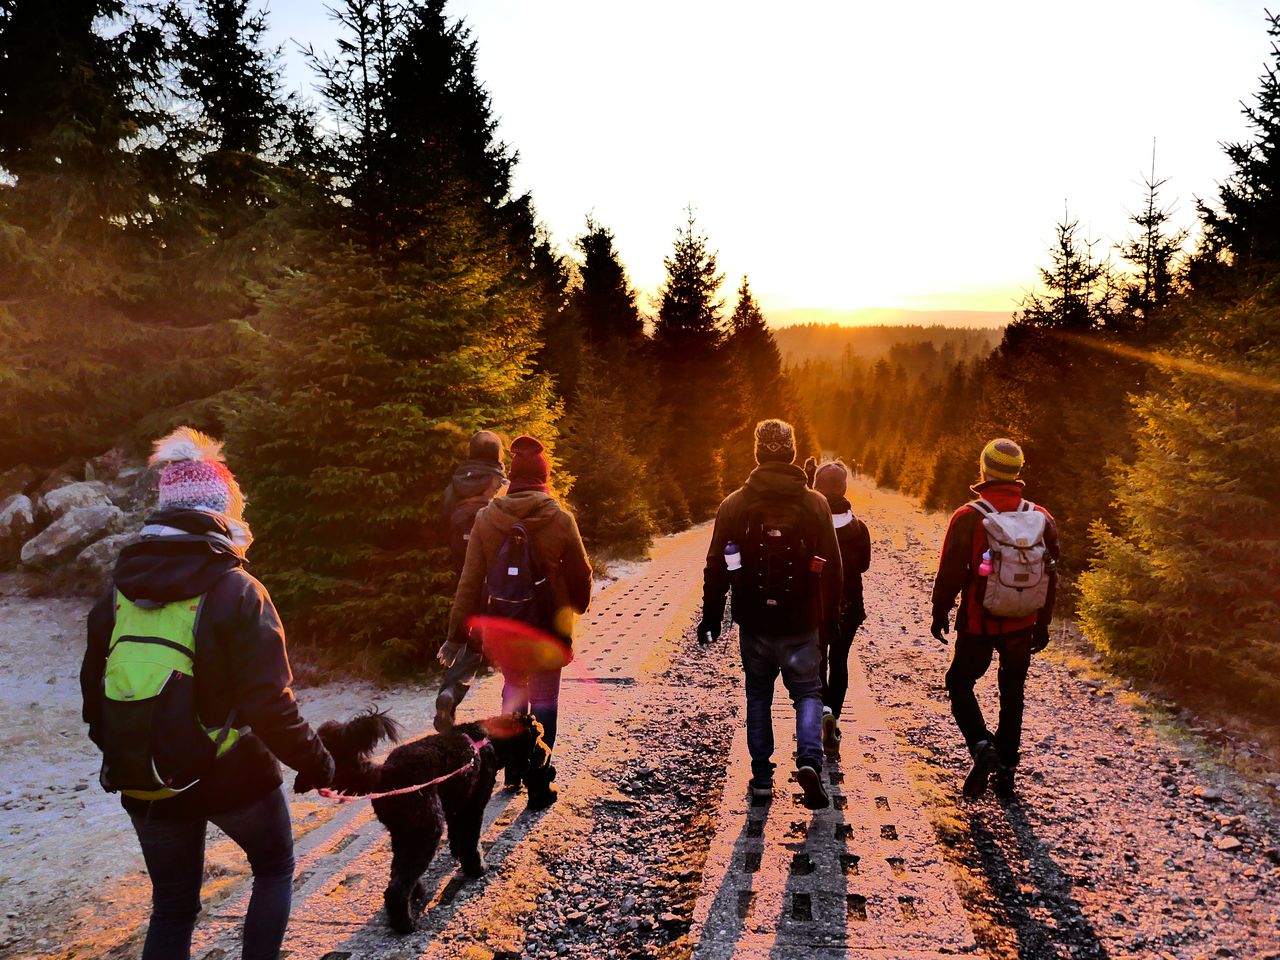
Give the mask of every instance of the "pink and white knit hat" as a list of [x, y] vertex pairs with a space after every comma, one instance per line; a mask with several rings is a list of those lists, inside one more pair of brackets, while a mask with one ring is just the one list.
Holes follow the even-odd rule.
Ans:
[[232, 543], [245, 550], [252, 540], [252, 534], [243, 519], [245, 501], [236, 479], [224, 462], [222, 443], [201, 432], [189, 427], [180, 427], [156, 442], [149, 462], [152, 466], [163, 465], [159, 479], [159, 509], [179, 508], [209, 511], [221, 515], [232, 529]]

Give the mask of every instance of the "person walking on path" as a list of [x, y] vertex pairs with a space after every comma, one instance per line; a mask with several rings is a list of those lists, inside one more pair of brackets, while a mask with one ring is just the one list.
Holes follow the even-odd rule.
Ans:
[[[443, 515], [447, 525], [450, 553], [455, 575], [460, 578], [475, 519], [480, 510], [490, 503], [507, 482], [502, 466], [502, 442], [497, 434], [483, 429], [470, 438], [468, 457], [459, 463], [443, 495]], [[442, 733], [454, 727], [456, 707], [462, 701], [483, 661], [481, 653], [465, 643], [446, 641], [441, 647], [437, 656], [445, 670], [437, 696], [434, 727]]]
[[820, 675], [823, 683], [823, 743], [826, 754], [831, 757], [838, 756], [840, 743], [839, 721], [849, 682], [848, 663], [854, 636], [866, 618], [862, 576], [869, 568], [871, 557], [870, 535], [866, 524], [854, 515], [847, 494], [849, 472], [843, 461], [835, 460], [822, 464], [815, 472], [814, 488], [824, 496], [829, 506], [839, 545], [843, 580], [842, 601], [836, 622], [824, 622], [821, 639], [822, 658]]
[[[278, 759], [298, 771], [296, 791], [329, 785], [335, 761], [300, 714], [293, 695], [283, 629], [266, 589], [243, 569], [251, 535], [242, 515], [244, 500], [215, 440], [188, 428], [181, 428], [156, 443], [151, 463], [159, 466], [159, 510], [148, 518], [137, 543], [124, 548], [114, 569], [112, 590], [91, 609], [87, 625], [87, 647], [80, 675], [84, 717], [92, 740], [104, 751], [103, 786], [120, 791], [139, 841], [154, 891], [142, 960], [188, 958], [200, 902], [207, 823], [212, 822], [244, 850], [252, 867], [253, 887], [244, 923], [243, 958], [255, 960], [278, 957], [290, 912], [294, 864], [291, 822]], [[159, 683], [153, 699], [143, 698], [137, 689], [158, 673]], [[192, 758], [204, 754], [204, 767], [197, 769]]]
[[[563, 645], [568, 658], [577, 617], [588, 609], [592, 586], [591, 567], [575, 519], [549, 492], [549, 463], [542, 444], [533, 437], [521, 436], [511, 443], [510, 485], [507, 495], [495, 499], [477, 514], [450, 618], [449, 635], [454, 642], [470, 644], [474, 649], [485, 642], [484, 629], [475, 629], [471, 618], [488, 613], [495, 595], [494, 584], [508, 572], [507, 560], [526, 535], [537, 572], [535, 613], [529, 635], [549, 635]], [[529, 710], [542, 725], [544, 742], [552, 749], [556, 738], [561, 667], [545, 665], [546, 651], [533, 654], [525, 664], [512, 663], [509, 656], [498, 660], [504, 675], [503, 713]], [[555, 768], [549, 763], [544, 769], [528, 772], [525, 777], [530, 807], [538, 810], [556, 801]], [[502, 569], [494, 568], [501, 559]]]
[[[1002, 438], [988, 442], [980, 457], [980, 481], [971, 488], [979, 497], [954, 511], [947, 528], [932, 597], [932, 635], [945, 645], [952, 606], [960, 596], [953, 659], [945, 677], [952, 713], [974, 760], [962, 791], [970, 799], [983, 795], [994, 774], [994, 788], [1001, 798], [1012, 798], [1020, 752], [1025, 684], [1032, 655], [1047, 646], [1056, 590], [1056, 562], [1060, 551], [1056, 525], [1048, 510], [1022, 498], [1023, 451], [1014, 441]], [[998, 652], [999, 725], [994, 735], [988, 728], [974, 692], [976, 681], [984, 675]]]
[[824, 809], [830, 801], [822, 782], [822, 683], [820, 675], [819, 624], [836, 620], [841, 603], [842, 573], [840, 550], [827, 501], [807, 486], [805, 472], [795, 464], [794, 428], [783, 420], [771, 419], [758, 422], [755, 431], [755, 468], [743, 486], [724, 499], [717, 513], [704, 573], [703, 611], [697, 634], [704, 643], [720, 638], [727, 591], [733, 590], [732, 615], [739, 628], [739, 643], [745, 677], [747, 741], [752, 765], [751, 789], [754, 796], [771, 797], [775, 765], [772, 706], [776, 679], [780, 672], [796, 711], [797, 775], [808, 808]]

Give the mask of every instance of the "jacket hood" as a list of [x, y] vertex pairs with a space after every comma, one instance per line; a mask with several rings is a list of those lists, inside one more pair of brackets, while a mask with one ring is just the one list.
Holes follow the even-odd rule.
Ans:
[[807, 489], [806, 476], [802, 468], [792, 463], [768, 462], [756, 466], [745, 483], [746, 490], [756, 496], [771, 496], [798, 497], [803, 496]]
[[173, 509], [151, 515], [142, 530], [140, 540], [122, 550], [114, 571], [114, 586], [129, 600], [140, 603], [163, 604], [204, 594], [226, 573], [243, 565], [245, 560], [232, 544], [230, 527], [224, 519], [213, 512]]
[[459, 463], [451, 478], [451, 484], [455, 494], [460, 500], [482, 495], [486, 493], [495, 478], [505, 482], [506, 477], [501, 467], [492, 461], [476, 459], [467, 459]]
[[504, 532], [517, 522], [522, 523], [531, 531], [547, 525], [561, 513], [562, 509], [556, 498], [540, 491], [524, 490], [494, 499], [488, 508], [491, 518], [500, 531]]
[[835, 497], [833, 498], [827, 498], [830, 510], [833, 516], [848, 514], [852, 514], [852, 508], [849, 500], [845, 497]]
[[1022, 490], [1026, 484], [1020, 480], [990, 480], [971, 485], [970, 490], [979, 497], [987, 499], [995, 506], [1000, 509], [1004, 509], [1000, 501], [1011, 501], [1014, 506], [1023, 499]]

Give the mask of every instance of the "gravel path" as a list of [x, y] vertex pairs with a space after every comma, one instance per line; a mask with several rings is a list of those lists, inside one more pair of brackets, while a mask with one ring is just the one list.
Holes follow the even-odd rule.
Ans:
[[[979, 952], [996, 958], [1280, 958], [1280, 818], [1274, 787], [1244, 780], [1166, 712], [1107, 676], [1068, 629], [1035, 661], [1030, 677], [1021, 800], [964, 802], [958, 794], [967, 759], [947, 708], [942, 681], [949, 653], [927, 635], [928, 592], [944, 517], [921, 513], [902, 497], [860, 485], [852, 491], [855, 510], [869, 522], [877, 554], [866, 583], [870, 618], [856, 646], [876, 706], [846, 720], [845, 738], [880, 737], [865, 753], [895, 757], [893, 773], [908, 775], [898, 796], [924, 810], [960, 896]], [[568, 682], [559, 761], [565, 796], [544, 814], [528, 815], [521, 796], [497, 791], [485, 816], [490, 874], [480, 883], [462, 883], [444, 850], [427, 878], [431, 899], [419, 933], [405, 939], [389, 938], [379, 909], [388, 858], [385, 833], [362, 804], [342, 809], [308, 797], [293, 802], [299, 852], [298, 906], [287, 943], [292, 960], [560, 957], [688, 957], [695, 947], [694, 911], [721, 822], [727, 763], [741, 720], [741, 682], [731, 635], [707, 652], [692, 640], [703, 529], [660, 542], [656, 557], [607, 589], [585, 624], [591, 635]], [[83, 602], [6, 597], [0, 582], [0, 652], [8, 667], [0, 684], [0, 949], [0, 957], [134, 957], [147, 891], [134, 839], [115, 800], [95, 787], [97, 757], [83, 736], [75, 677], [82, 648]], [[213, 832], [197, 959], [233, 957], [245, 888], [242, 856]], [[429, 727], [432, 690], [347, 683], [304, 689], [299, 696], [308, 718], [342, 717], [372, 702], [386, 708], [412, 731]], [[496, 684], [479, 685], [466, 706], [478, 716], [497, 704]], [[855, 883], [874, 913], [877, 891], [870, 870]], [[978, 689], [983, 702], [994, 704], [994, 670]], [[845, 777], [861, 776], [857, 753], [844, 758]], [[877, 950], [883, 960], [907, 955]]]

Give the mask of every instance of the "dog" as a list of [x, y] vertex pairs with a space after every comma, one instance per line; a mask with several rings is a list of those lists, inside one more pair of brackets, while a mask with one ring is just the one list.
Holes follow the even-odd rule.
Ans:
[[[316, 731], [335, 760], [334, 790], [350, 795], [381, 793], [428, 782], [451, 774], [442, 783], [409, 793], [373, 799], [371, 808], [390, 833], [392, 856], [390, 878], [384, 896], [388, 921], [395, 932], [405, 935], [417, 928], [412, 904], [425, 896], [420, 880], [430, 863], [446, 826], [450, 849], [465, 876], [475, 878], [485, 874], [486, 866], [480, 844], [483, 813], [494, 788], [498, 769], [506, 769], [509, 782], [514, 774], [529, 786], [529, 807], [536, 810], [554, 775], [541, 724], [530, 714], [496, 717], [455, 727], [447, 732], [430, 735], [395, 747], [380, 765], [370, 758], [380, 741], [400, 741], [401, 727], [385, 713], [371, 708], [342, 723], [328, 720]], [[313, 785], [297, 782], [295, 790]]]

